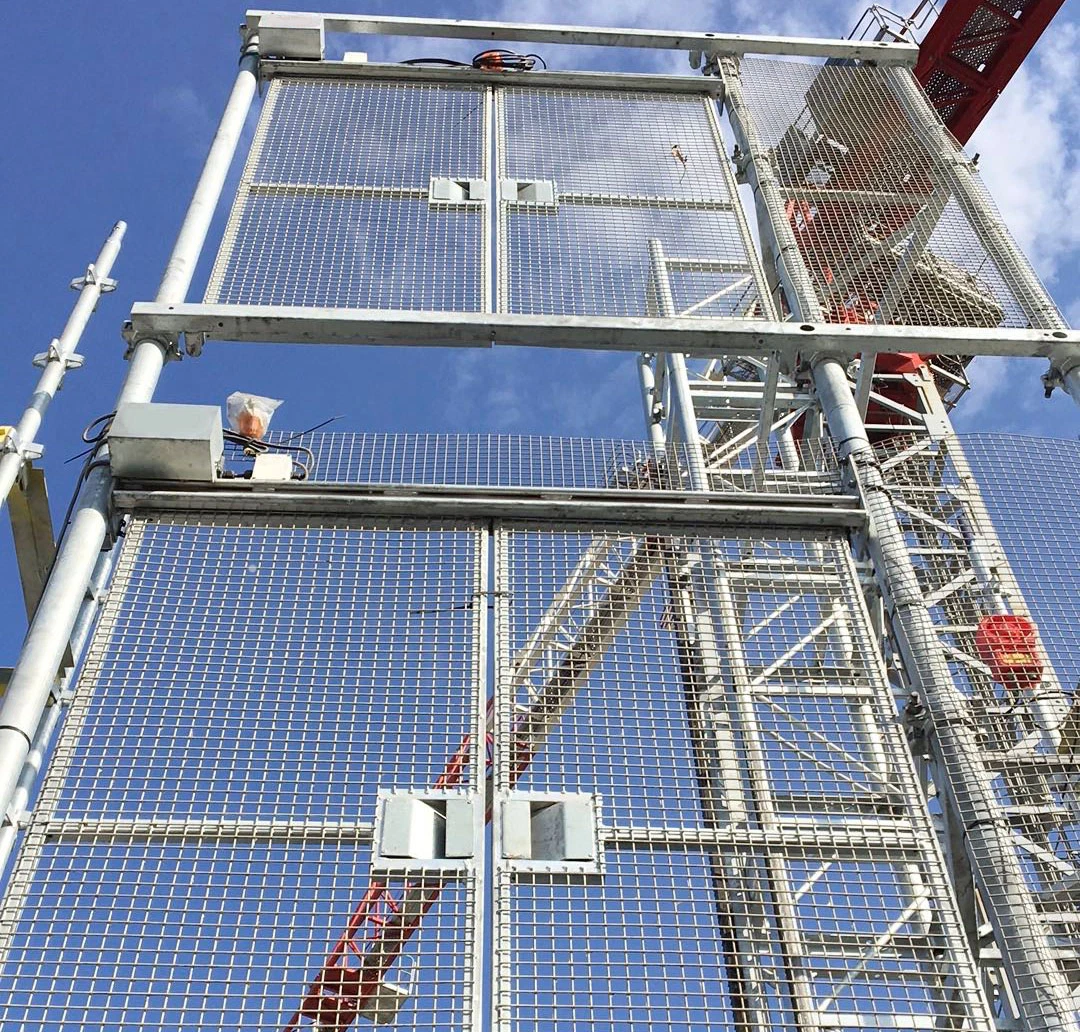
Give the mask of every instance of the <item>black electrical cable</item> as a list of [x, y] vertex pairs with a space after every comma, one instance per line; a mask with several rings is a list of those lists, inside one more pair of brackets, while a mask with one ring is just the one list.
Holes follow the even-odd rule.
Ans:
[[531, 71], [538, 61], [545, 70], [548, 66], [543, 58], [539, 55], [533, 53], [523, 54], [508, 50], [496, 48], [482, 51], [474, 56], [472, 62], [472, 67], [479, 69], [490, 70]]
[[313, 451], [305, 446], [255, 439], [231, 430], [224, 430], [223, 435], [225, 440], [251, 454], [261, 454], [271, 450], [296, 453], [307, 457], [308, 463], [294, 459], [295, 465], [299, 467], [302, 475], [299, 479], [308, 479], [316, 461]]
[[533, 53], [523, 54], [508, 50], [496, 48], [482, 51], [474, 56], [470, 63], [442, 57], [424, 57], [405, 60], [402, 64], [414, 66], [423, 65], [433, 65], [449, 67], [458, 67], [492, 71], [531, 71], [539, 63], [544, 69], [548, 67], [545, 60], [539, 55]]
[[80, 471], [62, 522], [54, 550], [54, 554], [58, 554], [65, 537], [77, 501], [82, 488], [91, 471], [96, 468], [107, 467], [111, 464], [108, 458], [95, 459], [91, 458]]
[[421, 57], [402, 61], [401, 63], [407, 65], [435, 65], [453, 67], [471, 67], [470, 63], [446, 58], [434, 57]]
[[[89, 444], [98, 443], [108, 432], [108, 422], [115, 417], [116, 412], [114, 411], [98, 417], [89, 423], [84, 429], [81, 436], [83, 441]], [[88, 436], [91, 430], [100, 424], [106, 424], [92, 437]]]

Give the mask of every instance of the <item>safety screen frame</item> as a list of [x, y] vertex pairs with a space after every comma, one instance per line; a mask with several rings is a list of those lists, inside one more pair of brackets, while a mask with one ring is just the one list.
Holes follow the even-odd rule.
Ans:
[[[278, 76], [271, 83], [205, 296], [208, 305], [428, 312], [637, 317], [772, 318], [772, 303], [722, 140], [715, 91], [539, 88], [511, 85], [482, 86]], [[435, 200], [440, 183], [462, 194], [455, 200]]]
[[[451, 870], [433, 870], [419, 859], [385, 875], [373, 871], [372, 852], [380, 789], [441, 789], [476, 798], [487, 631], [481, 590], [486, 576], [486, 533], [468, 524], [348, 521], [281, 517], [239, 521], [192, 514], [129, 523], [109, 597], [0, 909], [0, 1028], [85, 1029], [281, 1029], [319, 998], [316, 986], [357, 968], [338, 940], [350, 922], [368, 940], [420, 893], [439, 898], [421, 932], [382, 948], [386, 971], [371, 1006], [396, 1015], [397, 1028], [473, 1029], [478, 1018], [477, 964], [483, 907], [474, 860], [465, 858]], [[445, 776], [450, 755], [457, 757], [453, 778]]]
[[694, 94], [585, 89], [557, 90], [514, 85], [496, 90], [497, 175], [499, 183], [538, 182], [548, 184], [553, 200], [542, 204], [501, 193], [499, 203], [498, 262], [500, 312], [536, 315], [725, 318], [749, 318], [769, 315], [767, 293], [721, 135], [715, 96]]
[[[206, 303], [423, 311], [481, 312], [489, 310], [490, 254], [487, 180], [491, 95], [483, 86], [276, 78], [271, 82], [205, 296]], [[439, 181], [479, 183], [458, 201], [439, 199]]]
[[[809, 532], [783, 536], [667, 535], [636, 525], [598, 534], [589, 528], [507, 524], [495, 531], [496, 683], [494, 708], [493, 1029], [534, 1032], [555, 1027], [689, 1029], [774, 1028], [984, 1028], [988, 1023], [937, 846], [894, 711], [845, 540]], [[581, 873], [571, 864], [536, 871], [501, 849], [500, 800], [519, 794], [590, 793], [601, 808], [602, 873]]]
[[[844, 537], [826, 534], [671, 534], [636, 524], [604, 529], [565, 524], [463, 524], [165, 514], [131, 521], [112, 590], [0, 913], [0, 1026], [91, 1030], [114, 1022], [145, 1029], [363, 1027], [371, 1019], [403, 1028], [537, 1030], [566, 1022], [598, 1030], [647, 1020], [660, 1030], [727, 1029], [739, 1015], [761, 1027], [987, 1028], [981, 996], [916, 779], [899, 732]], [[474, 855], [448, 866], [402, 861], [389, 872], [373, 861], [380, 792], [458, 793], [474, 801]], [[593, 866], [504, 860], [501, 800], [518, 792], [594, 800], [601, 857]], [[345, 972], [380, 972], [367, 1014], [325, 1003]]]
[[[752, 161], [767, 161], [776, 174], [785, 204], [785, 216], [819, 300], [823, 321], [851, 324], [1000, 328], [1057, 327], [1064, 325], [1051, 297], [1039, 283], [1026, 257], [1011, 239], [1005, 247], [995, 235], [1002, 231], [1001, 218], [974, 165], [947, 132], [909, 69], [893, 66], [750, 57], [726, 65], [723, 74], [729, 84], [737, 78], [763, 149]], [[965, 178], [978, 205], [957, 188], [955, 176]], [[993, 233], [986, 230], [987, 219], [995, 223]]]

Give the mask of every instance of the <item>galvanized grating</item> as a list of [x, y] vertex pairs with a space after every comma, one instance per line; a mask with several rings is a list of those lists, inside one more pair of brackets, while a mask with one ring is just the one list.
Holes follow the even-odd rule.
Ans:
[[845, 543], [831, 538], [670, 538], [641, 529], [599, 536], [516, 526], [497, 534], [496, 788], [546, 792], [597, 792], [602, 805], [605, 866], [601, 876], [524, 872], [495, 852], [495, 1008], [505, 1029], [649, 1027], [672, 1029], [751, 1027], [986, 1027], [983, 1007], [961, 945], [944, 874], [868, 633]]
[[[310, 483], [507, 487], [570, 489], [648, 490], [682, 489], [688, 464], [684, 444], [668, 444], [660, 458], [651, 442], [615, 439], [485, 434], [406, 434], [315, 432], [297, 436], [287, 431], [271, 431], [268, 440], [309, 448], [315, 457]], [[803, 443], [804, 472], [792, 473], [771, 467], [757, 487], [747, 454], [740, 452], [725, 460], [713, 475], [713, 490], [720, 492], [768, 491], [789, 494], [840, 494], [841, 468], [834, 450], [826, 439]], [[234, 453], [229, 456], [230, 467], [238, 474], [250, 468], [250, 460]]]
[[[462, 526], [263, 520], [252, 524], [189, 516], [132, 524], [109, 603], [0, 917], [4, 1021], [67, 1019], [65, 1027], [193, 1028], [282, 1028], [307, 995], [337, 938], [370, 898], [430, 898], [417, 928], [387, 966], [395, 1025], [404, 1028], [475, 1028], [479, 994], [494, 991], [493, 1027], [538, 1029], [571, 1020], [588, 1029], [647, 1019], [657, 1029], [725, 1028], [746, 1009], [781, 1027], [898, 1022], [909, 1028], [986, 1028], [916, 784], [892, 719], [845, 541], [834, 536], [670, 539], [641, 527], [604, 535], [517, 527], [497, 530], [495, 580], [487, 581], [482, 534]], [[413, 864], [399, 877], [370, 877], [373, 790], [391, 785], [427, 788], [453, 767], [478, 787], [481, 761], [499, 785], [598, 793], [605, 871], [598, 876], [520, 874], [495, 855], [451, 875]], [[685, 593], [717, 624], [718, 678], [702, 681], [688, 663]], [[495, 700], [485, 736], [472, 736], [489, 673], [482, 646], [489, 605], [496, 608]], [[474, 872], [495, 878], [495, 937], [484, 947]], [[386, 948], [387, 907], [353, 937], [359, 957]]]
[[787, 200], [787, 216], [819, 296], [825, 318], [830, 321], [978, 327], [1040, 327], [1058, 315], [1048, 294], [1036, 300], [1016, 297], [1008, 285], [1011, 257], [997, 254], [989, 241], [981, 239], [950, 188], [945, 160], [930, 148], [922, 128], [914, 125], [905, 109], [899, 76], [911, 77], [907, 70], [752, 58], [741, 62], [743, 87], [764, 144], [769, 148]]
[[432, 179], [485, 179], [488, 141], [488, 92], [482, 88], [358, 82], [275, 79], [271, 84], [206, 293], [206, 303], [445, 311], [484, 311], [488, 303], [487, 196], [458, 205], [432, 204], [428, 197]]
[[482, 538], [475, 529], [434, 524], [347, 525], [330, 521], [219, 521], [191, 518], [131, 523], [112, 590], [0, 911], [0, 1025], [54, 1027], [62, 1014], [64, 1028], [283, 1028], [363, 900], [373, 900], [375, 918], [389, 913], [386, 894], [402, 898], [411, 882], [438, 888], [440, 906], [395, 957], [393, 985], [424, 996], [397, 1020], [400, 1028], [471, 1028], [478, 905], [471, 867], [439, 875], [405, 865], [374, 894], [370, 859], [377, 789], [429, 787], [458, 754], [457, 787], [475, 789], [478, 746], [460, 750], [476, 727], [483, 668]]
[[[1080, 894], [1080, 818], [1076, 800], [1080, 777], [1080, 714], [1076, 707], [1075, 625], [1078, 612], [1074, 592], [1076, 485], [1072, 471], [1077, 449], [1074, 442], [981, 435], [963, 440], [897, 437], [879, 450], [883, 472], [900, 519], [902, 531], [935, 626], [933, 646], [944, 649], [959, 697], [956, 701], [975, 746], [975, 760], [953, 761], [943, 773], [954, 792], [971, 783], [988, 784], [995, 799], [986, 816], [1007, 832], [998, 845], [973, 851], [975, 869], [1015, 870], [1015, 881], [997, 881], [982, 890], [993, 904], [1004, 900], [1031, 912], [1022, 942], [1011, 943], [1058, 973], [1067, 992], [1080, 986]], [[994, 621], [1034, 620], [1034, 635], [1009, 639], [1007, 644], [989, 649], [986, 638]], [[1023, 1001], [1037, 1002], [1044, 990], [1027, 975], [1012, 986]], [[912, 703], [907, 711], [913, 727], [921, 727], [919, 708]], [[986, 532], [990, 519], [997, 534]]]
[[1064, 689], [1074, 691], [1080, 683], [1080, 651], [1076, 646], [1077, 629], [1080, 625], [1080, 566], [1077, 562], [1080, 529], [1080, 441], [1001, 434], [963, 434], [961, 440], [1002, 545], [1040, 632], [1040, 637]]
[[[546, 206], [503, 199], [500, 204], [499, 310], [530, 314], [639, 316], [684, 315], [700, 318], [760, 316], [763, 278], [725, 156], [713, 98], [669, 94], [582, 90], [538, 90], [517, 86], [496, 90], [498, 180], [551, 183], [556, 203]], [[674, 310], [666, 312], [659, 297], [658, 277], [673, 296]], [[650, 242], [659, 245], [663, 258], [659, 263], [650, 253]]]

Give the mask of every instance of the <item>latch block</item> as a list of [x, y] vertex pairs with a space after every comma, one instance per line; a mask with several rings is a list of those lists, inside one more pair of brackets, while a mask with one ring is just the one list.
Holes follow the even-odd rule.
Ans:
[[531, 180], [501, 179], [500, 184], [500, 199], [510, 203], [551, 212], [558, 210], [556, 183], [552, 180]]
[[397, 868], [423, 866], [459, 866], [474, 855], [475, 797], [458, 794], [423, 791], [392, 790], [380, 792], [376, 825], [373, 865], [382, 868]]
[[513, 867], [518, 870], [554, 873], [601, 873], [603, 855], [599, 830], [599, 801], [596, 796], [582, 793], [548, 794], [511, 791], [503, 794], [500, 800], [502, 859], [514, 861]]
[[432, 178], [429, 187], [429, 204], [440, 206], [483, 202], [487, 195], [488, 183], [483, 179], [466, 179]]

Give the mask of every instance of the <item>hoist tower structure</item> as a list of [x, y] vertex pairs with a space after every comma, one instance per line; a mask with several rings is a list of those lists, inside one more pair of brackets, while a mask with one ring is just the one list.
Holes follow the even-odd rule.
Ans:
[[[93, 449], [0, 708], [0, 856], [10, 864], [0, 914], [0, 1029], [245, 1029], [606, 1030], [1080, 1030], [1080, 874], [1074, 854], [1080, 728], [949, 417], [973, 355], [1042, 358], [1045, 385], [1080, 398], [1080, 335], [1069, 329], [912, 73], [919, 50], [906, 42], [821, 40], [250, 11], [239, 72], [158, 292], [130, 312], [126, 379]], [[641, 442], [419, 435], [222, 436], [216, 409], [153, 403], [158, 378], [182, 353], [199, 362], [206, 341], [609, 350], [636, 363], [645, 431]], [[491, 55], [464, 67], [327, 57], [327, 33], [457, 38], [502, 43], [685, 51], [694, 75], [515, 69]], [[188, 295], [259, 85], [262, 106], [201, 302]], [[83, 282], [73, 326], [89, 316], [120, 241], [117, 233]], [[67, 330], [42, 359], [51, 392], [74, 352]]]

